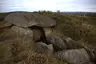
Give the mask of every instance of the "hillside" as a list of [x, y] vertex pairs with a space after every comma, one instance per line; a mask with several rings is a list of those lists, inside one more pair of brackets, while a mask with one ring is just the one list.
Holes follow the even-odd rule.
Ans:
[[[1, 29], [0, 32], [0, 64], [68, 64], [68, 62], [66, 61], [59, 60], [55, 58], [54, 57], [54, 56], [47, 55], [47, 53], [37, 53], [32, 50], [35, 48], [32, 49], [33, 42], [29, 42], [31, 41], [26, 37], [23, 37], [15, 33], [11, 30], [8, 28], [4, 29]], [[85, 14], [87, 15], [80, 14], [82, 15], [78, 14], [64, 14], [63, 12], [63, 14], [59, 12], [41, 11], [42, 12], [38, 11], [40, 12], [35, 12], [33, 13], [38, 13], [42, 15], [45, 15], [55, 20], [56, 20], [57, 24], [54, 29], [56, 33], [58, 33], [60, 37], [62, 37], [63, 39], [64, 36], [72, 38], [73, 40], [82, 42], [87, 43], [91, 45], [96, 46], [96, 15], [95, 17], [93, 13], [93, 17], [92, 15]], [[0, 13], [0, 27], [4, 25], [6, 22], [4, 20], [5, 16], [9, 13]], [[15, 41], [14, 39], [15, 37]]]
[[57, 21], [57, 25], [55, 29], [57, 29], [55, 30], [61, 33], [66, 36], [70, 37], [75, 40], [84, 40], [82, 41], [87, 42], [94, 45], [95, 44], [96, 46], [96, 14], [94, 17], [94, 13], [92, 17], [92, 15], [85, 14], [87, 15], [83, 14], [85, 15], [81, 14], [82, 15], [78, 14], [63, 14], [65, 13], [61, 14], [63, 13], [59, 13], [45, 12], [37, 12], [43, 15], [46, 15], [56, 20]]

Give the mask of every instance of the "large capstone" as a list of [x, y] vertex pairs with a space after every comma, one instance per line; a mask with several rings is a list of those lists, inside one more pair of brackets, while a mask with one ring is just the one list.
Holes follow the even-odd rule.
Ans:
[[5, 17], [5, 21], [6, 21], [17, 26], [26, 27], [27, 27], [31, 26], [36, 25], [44, 27], [47, 27], [56, 25], [56, 21], [46, 16], [41, 15], [36, 13], [28, 12], [14, 12], [9, 14]]

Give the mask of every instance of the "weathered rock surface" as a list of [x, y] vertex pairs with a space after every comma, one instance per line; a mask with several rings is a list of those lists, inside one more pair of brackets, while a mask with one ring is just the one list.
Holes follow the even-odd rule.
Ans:
[[96, 47], [82, 42], [83, 41], [77, 41], [73, 40], [69, 37], [67, 37], [63, 39], [66, 41], [67, 48], [70, 49], [79, 49], [84, 48], [87, 52], [90, 57], [91, 61], [95, 61], [96, 57]]
[[36, 42], [38, 43], [34, 43], [33, 46], [33, 50], [36, 52], [40, 52], [47, 53], [45, 52], [50, 53], [52, 54], [53, 52], [53, 48], [52, 44], [50, 44], [48, 45], [42, 42]]
[[8, 22], [17, 26], [28, 27], [29, 26], [38, 25], [43, 27], [47, 27], [56, 25], [56, 24], [55, 20], [52, 19], [46, 16], [40, 15], [41, 14], [26, 12], [28, 13], [24, 12], [14, 12], [9, 14], [5, 17], [5, 21], [9, 21]]
[[86, 63], [82, 63], [85, 64], [95, 64], [92, 62], [84, 62]]
[[33, 40], [35, 41], [39, 41], [42, 35], [42, 32], [41, 31], [37, 29], [33, 29], [32, 32], [33, 30]]
[[54, 51], [60, 51], [66, 49], [67, 49], [67, 47], [65, 43], [59, 36], [53, 35], [50, 35], [46, 36], [48, 43], [54, 44], [53, 45], [54, 49]]
[[1, 24], [0, 22], [0, 28], [10, 26], [12, 25], [10, 23], [6, 23], [2, 22]]
[[12, 29], [13, 31], [17, 32], [18, 35], [24, 35], [28, 36], [33, 37], [33, 33], [32, 30], [29, 29], [16, 26], [13, 26]]
[[74, 49], [70, 50], [66, 50], [62, 51], [56, 53], [56, 56], [58, 59], [65, 60], [70, 63], [75, 64], [82, 64], [86, 62], [89, 62], [90, 60], [90, 58], [88, 54], [85, 49]]
[[80, 43], [74, 40], [69, 37], [64, 38], [62, 39], [64, 40], [66, 44], [68, 49], [78, 49], [83, 48], [85, 47], [81, 44], [83, 43]]
[[96, 61], [96, 47], [88, 44], [85, 44], [84, 47], [85, 51], [86, 50], [90, 57], [91, 61]]

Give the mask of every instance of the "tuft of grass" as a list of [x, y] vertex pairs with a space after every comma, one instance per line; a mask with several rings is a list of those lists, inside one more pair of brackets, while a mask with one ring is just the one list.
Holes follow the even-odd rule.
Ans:
[[11, 44], [2, 42], [0, 42], [0, 64], [14, 64], [13, 59], [14, 59], [12, 55], [11, 48]]

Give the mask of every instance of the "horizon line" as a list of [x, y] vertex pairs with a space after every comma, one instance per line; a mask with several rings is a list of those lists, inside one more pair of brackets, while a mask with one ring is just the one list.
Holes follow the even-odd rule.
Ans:
[[42, 12], [44, 11], [48, 12], [46, 11], [55, 12], [85, 12], [88, 13], [86, 12], [92, 13], [96, 13], [96, 12], [92, 11], [62, 11], [58, 10], [56, 11], [46, 10], [42, 10], [34, 11], [36, 10], [32, 11], [27, 11], [21, 10], [23, 11], [9, 11], [1, 12], [0, 10], [0, 13], [4, 13], [17, 12], [40, 12], [38, 11]]

